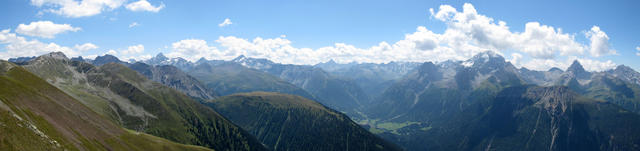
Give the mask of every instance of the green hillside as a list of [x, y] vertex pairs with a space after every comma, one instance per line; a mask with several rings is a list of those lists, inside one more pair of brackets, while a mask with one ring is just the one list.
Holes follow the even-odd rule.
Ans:
[[181, 143], [203, 146], [219, 150], [263, 150], [264, 148], [253, 136], [233, 124], [211, 109], [201, 104], [177, 90], [147, 79], [143, 76], [121, 64], [109, 63], [98, 67], [82, 62], [69, 60], [64, 57], [56, 57], [64, 54], [56, 54], [52, 53], [38, 57], [23, 66], [83, 103], [96, 112], [129, 129], [147, 133]]
[[223, 115], [246, 130], [253, 134], [262, 142], [274, 150], [402, 150], [394, 144], [385, 141], [369, 132], [352, 121], [345, 115], [336, 111], [329, 109], [318, 103], [302, 97], [278, 93], [264, 92], [255, 92], [237, 94], [221, 97], [208, 104]]
[[206, 148], [177, 144], [164, 139], [141, 133], [126, 130], [92, 111], [81, 103], [43, 80], [20, 67], [5, 61], [0, 61], [0, 150], [210, 150]]

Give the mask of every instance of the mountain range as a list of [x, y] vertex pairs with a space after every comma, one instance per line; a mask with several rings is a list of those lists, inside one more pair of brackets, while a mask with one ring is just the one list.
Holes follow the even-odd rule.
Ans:
[[[147, 60], [125, 62], [112, 55], [99, 56], [94, 59], [74, 58], [68, 59], [63, 53], [51, 53], [36, 57], [16, 58], [4, 63], [2, 69], [21, 69], [68, 98], [95, 116], [103, 124], [108, 124], [127, 133], [117, 133], [112, 136], [139, 134], [141, 140], [158, 140], [172, 148], [201, 146], [217, 150], [640, 150], [640, 134], [637, 127], [640, 111], [640, 73], [624, 65], [605, 71], [586, 71], [579, 61], [575, 61], [566, 69], [553, 68], [544, 72], [516, 67], [497, 53], [485, 51], [463, 61], [425, 62], [354, 63], [342, 64], [331, 61], [314, 65], [281, 64], [265, 59], [242, 56], [227, 61], [201, 59], [193, 63], [181, 58], [169, 58], [161, 54]], [[54, 140], [66, 143], [63, 148], [86, 148], [85, 142], [65, 136]], [[9, 96], [22, 95], [5, 89], [7, 95], [0, 99], [9, 100]], [[24, 93], [43, 93], [50, 92], [30, 88]], [[104, 139], [90, 138], [103, 146], [114, 145], [98, 141]], [[49, 124], [59, 122], [54, 119], [42, 123]], [[25, 140], [13, 139], [17, 143], [25, 143]], [[28, 107], [27, 112], [40, 111]], [[0, 134], [0, 138], [14, 136]], [[29, 87], [34, 84], [19, 84]], [[88, 135], [81, 132], [79, 136]]]

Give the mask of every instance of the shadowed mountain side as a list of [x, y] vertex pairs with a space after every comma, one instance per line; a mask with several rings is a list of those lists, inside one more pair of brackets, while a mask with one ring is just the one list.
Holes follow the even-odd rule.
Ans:
[[255, 92], [251, 93], [243, 93], [224, 96], [208, 104], [235, 123], [239, 125], [253, 134], [260, 140], [274, 150], [402, 150], [394, 144], [385, 141], [364, 129], [352, 121], [345, 115], [324, 106], [314, 101], [298, 96], [268, 92]]

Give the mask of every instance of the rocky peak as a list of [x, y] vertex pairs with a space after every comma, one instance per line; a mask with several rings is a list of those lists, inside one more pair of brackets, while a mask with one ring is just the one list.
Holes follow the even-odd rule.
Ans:
[[39, 57], [41, 57], [50, 58], [62, 60], [69, 60], [64, 53], [60, 52], [50, 52], [52, 53], [45, 54]]
[[77, 61], [84, 62], [85, 61], [83, 57], [81, 56], [77, 56], [79, 57], [75, 57], [71, 58], [71, 61]]
[[31, 60], [35, 59], [37, 57], [33, 56], [31, 57], [26, 57], [10, 58], [8, 60], [9, 62], [18, 63], [18, 64], [28, 62]]
[[93, 64], [97, 66], [98, 66], [109, 63], [124, 63], [116, 57], [112, 55], [107, 54], [103, 56], [99, 56], [94, 59], [92, 63]]
[[578, 60], [574, 60], [572, 64], [571, 63], [570, 67], [567, 68], [567, 71], [570, 71], [575, 73], [579, 73], [586, 72], [582, 65], [580, 64]]
[[167, 60], [170, 58], [168, 58], [161, 52], [159, 53], [154, 57], [155, 59], [165, 61], [163, 60]]
[[208, 60], [203, 57], [202, 57], [196, 61], [196, 64], [206, 63]]
[[586, 71], [583, 67], [579, 62], [578, 60], [574, 60], [574, 61], [571, 65], [566, 71], [567, 72], [574, 75], [576, 78], [581, 79], [587, 79], [591, 77], [591, 73]]
[[505, 59], [500, 55], [492, 51], [486, 51], [477, 54], [470, 59], [475, 63], [479, 63], [500, 62], [505, 62]]
[[466, 67], [483, 68], [487, 68], [491, 70], [505, 67], [507, 63], [504, 58], [500, 55], [492, 51], [484, 51], [486, 52], [482, 52], [475, 55], [471, 58], [461, 63], [461, 65], [465, 66]]
[[156, 56], [149, 59], [145, 61], [144, 62], [148, 64], [155, 65], [163, 64], [161, 63], [170, 59], [168, 58], [162, 53], [158, 53]]
[[242, 55], [241, 55], [237, 57], [233, 59], [232, 58], [232, 62], [242, 62], [248, 59], [246, 56]]
[[637, 72], [630, 67], [624, 65], [620, 65], [618, 66], [614, 69], [614, 71], [619, 72], [626, 72], [624, 73], [629, 72]]
[[611, 74], [616, 77], [621, 79], [627, 82], [633, 83], [639, 85], [640, 85], [640, 73], [627, 66], [623, 65], [620, 65], [615, 68], [615, 69], [607, 71], [607, 73]]

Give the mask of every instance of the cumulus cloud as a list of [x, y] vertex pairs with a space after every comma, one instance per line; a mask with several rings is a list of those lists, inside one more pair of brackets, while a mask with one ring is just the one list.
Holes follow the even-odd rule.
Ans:
[[431, 13], [433, 17], [447, 24], [447, 29], [443, 35], [444, 41], [448, 42], [450, 47], [455, 48], [456, 44], [461, 46], [468, 45], [474, 46], [481, 49], [504, 50], [512, 49], [513, 50], [518, 50], [535, 58], [542, 59], [549, 59], [559, 55], [578, 55], [583, 53], [584, 49], [583, 45], [575, 41], [574, 36], [569, 34], [563, 33], [560, 29], [556, 29], [550, 26], [542, 25], [537, 22], [532, 22], [526, 23], [524, 32], [512, 32], [504, 21], [496, 21], [492, 18], [477, 13], [477, 11], [471, 4], [467, 3], [463, 5], [463, 11], [460, 12], [451, 6], [447, 5], [442, 5], [438, 11]]
[[564, 70], [568, 68], [573, 62], [574, 60], [578, 60], [583, 67], [588, 71], [603, 71], [615, 68], [617, 65], [610, 60], [604, 61], [595, 60], [586, 58], [580, 58], [575, 56], [571, 56], [566, 59], [567, 60], [561, 61], [554, 59], [533, 59], [524, 65], [525, 68], [536, 70], [547, 70], [553, 67], [557, 67]]
[[112, 49], [110, 50], [109, 50], [104, 54], [113, 55], [117, 55], [118, 54], [117, 51], [116, 51]]
[[45, 7], [45, 12], [50, 12], [56, 14], [74, 18], [91, 16], [99, 14], [104, 11], [111, 10], [115, 9], [121, 6], [126, 0], [82, 0], [78, 1], [74, 0], [31, 0], [31, 4], [38, 7]]
[[[185, 39], [172, 44], [172, 51], [166, 56], [175, 57], [182, 57], [188, 60], [194, 61], [200, 58], [229, 60], [241, 55], [259, 58], [267, 58], [275, 62], [291, 64], [314, 64], [327, 61], [331, 59], [339, 63], [360, 62], [385, 63], [391, 61], [410, 61], [419, 62], [430, 61], [439, 62], [449, 60], [465, 60], [480, 52], [492, 50], [500, 54], [511, 54], [510, 61], [516, 65], [538, 70], [546, 70], [552, 67], [566, 68], [575, 59], [582, 59], [585, 63], [585, 67], [589, 70], [602, 70], [612, 67], [612, 62], [606, 61], [590, 60], [589, 58], [597, 56], [590, 53], [592, 48], [597, 48], [591, 45], [608, 45], [608, 38], [601, 43], [593, 42], [589, 46], [575, 40], [575, 34], [565, 33], [561, 29], [535, 22], [525, 23], [523, 31], [512, 31], [506, 23], [480, 14], [471, 4], [464, 4], [461, 11], [449, 5], [441, 5], [438, 10], [430, 8], [431, 18], [444, 22], [447, 27], [443, 33], [436, 33], [423, 26], [418, 26], [414, 32], [405, 34], [404, 38], [393, 43], [383, 41], [373, 46], [366, 48], [361, 48], [345, 43], [340, 43], [315, 49], [296, 47], [292, 46], [292, 42], [284, 36], [269, 38], [257, 37], [253, 39], [248, 39], [231, 36], [222, 36], [212, 42], [199, 39]], [[588, 38], [603, 39], [599, 29], [593, 29]], [[219, 26], [225, 26], [226, 20]], [[570, 59], [566, 56], [578, 56]]]
[[521, 62], [521, 60], [523, 57], [524, 56], [519, 53], [512, 53], [511, 55], [511, 59], [508, 61], [510, 62], [516, 66], [520, 66]]
[[220, 27], [224, 27], [232, 24], [232, 23], [229, 18], [227, 18], [221, 23], [217, 25]]
[[138, 26], [140, 26], [140, 24], [136, 22], [131, 23], [128, 27], [131, 28]]
[[86, 43], [81, 45], [76, 45], [73, 47], [77, 50], [82, 51], [86, 51], [99, 48], [99, 47], [94, 44], [90, 43]]
[[73, 56], [77, 56], [81, 53], [71, 48], [59, 45], [55, 43], [44, 43], [37, 40], [28, 40], [24, 37], [18, 36], [10, 31], [10, 29], [5, 29], [0, 32], [0, 44], [5, 44], [5, 50], [7, 51], [0, 52], [0, 58], [5, 59], [16, 57], [31, 56], [38, 56], [46, 53], [53, 52], [62, 52], [71, 57]]
[[81, 30], [81, 28], [77, 27], [72, 27], [71, 25], [67, 24], [56, 24], [50, 21], [38, 21], [36, 22], [31, 22], [31, 23], [27, 25], [23, 24], [19, 24], [17, 28], [16, 27], [16, 32], [23, 35], [38, 37], [47, 38], [54, 38], [56, 34], [64, 33], [69, 31], [73, 32]]
[[609, 38], [607, 34], [605, 32], [601, 31], [599, 27], [597, 26], [593, 26], [590, 31], [586, 32], [586, 37], [590, 39], [591, 44], [590, 45], [590, 52], [592, 56], [597, 57], [610, 54], [616, 54], [615, 50], [609, 48], [610, 46], [608, 42]]
[[134, 54], [139, 54], [143, 52], [144, 52], [144, 45], [140, 44], [132, 46], [129, 46], [126, 50], [122, 50], [121, 53], [125, 55]]
[[191, 61], [194, 61], [202, 57], [209, 59], [214, 59], [214, 56], [217, 56], [218, 51], [215, 47], [209, 46], [205, 40], [195, 39], [187, 39], [172, 43], [172, 47], [173, 51], [167, 54], [167, 56], [172, 57], [181, 57]]
[[130, 3], [125, 6], [125, 8], [129, 10], [139, 12], [137, 11], [141, 11], [158, 12], [165, 7], [164, 3], [162, 3], [158, 6], [154, 6], [150, 4], [147, 0], [138, 0], [140, 1]]

